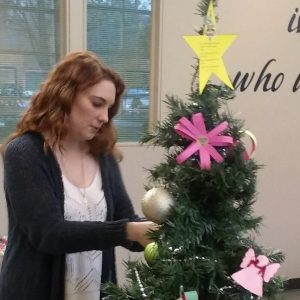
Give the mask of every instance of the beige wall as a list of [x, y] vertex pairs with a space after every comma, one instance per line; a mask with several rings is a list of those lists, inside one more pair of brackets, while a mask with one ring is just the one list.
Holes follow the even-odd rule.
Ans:
[[254, 93], [252, 84], [250, 89], [244, 92], [237, 92], [237, 96], [231, 107], [235, 112], [240, 113], [240, 117], [246, 120], [246, 125], [256, 136], [258, 140], [258, 148], [256, 156], [258, 163], [265, 166], [258, 174], [256, 213], [264, 217], [264, 225], [261, 229], [260, 242], [267, 247], [280, 248], [286, 253], [287, 258], [281, 269], [281, 274], [291, 277], [300, 277], [300, 258], [299, 254], [300, 242], [298, 231], [300, 227], [300, 161], [298, 157], [300, 150], [299, 114], [300, 108], [299, 96], [300, 90], [293, 92], [292, 87], [300, 71], [299, 51], [300, 41], [300, 33], [293, 32], [289, 33], [287, 29], [291, 16], [299, 5], [299, 1], [292, 0], [286, 1], [255, 1], [251, 0], [244, 1], [233, 0], [229, 1], [222, 1], [220, 8], [221, 21], [220, 28], [225, 33], [233, 32], [239, 35], [234, 45], [230, 48], [226, 57], [226, 63], [233, 75], [238, 71], [249, 72], [256, 72], [255, 79], [262, 68], [270, 59], [277, 59], [268, 69], [273, 80], [278, 73], [284, 73], [284, 80], [281, 87], [276, 92], [263, 92], [261, 87]]
[[[255, 206], [255, 213], [264, 216], [264, 222], [259, 240], [266, 247], [282, 249], [288, 257], [281, 269], [281, 274], [287, 277], [300, 277], [300, 260], [299, 256], [300, 240], [298, 232], [300, 225], [300, 160], [297, 156], [300, 151], [300, 134], [297, 127], [300, 104], [298, 99], [300, 91], [293, 93], [291, 87], [300, 70], [298, 55], [300, 39], [300, 33], [287, 33], [288, 22], [299, 2], [295, 0], [284, 1], [236, 0], [219, 1], [217, 12], [220, 18], [218, 26], [218, 34], [239, 34], [238, 38], [224, 56], [225, 64], [232, 79], [238, 71], [247, 72], [255, 72], [257, 77], [261, 69], [270, 58], [278, 60], [269, 68], [273, 76], [282, 71], [285, 77], [282, 87], [275, 92], [263, 92], [260, 87], [257, 92], [253, 92], [253, 86], [244, 92], [238, 92], [229, 107], [246, 121], [245, 125], [255, 134], [258, 140], [257, 161], [265, 166], [263, 170], [259, 171], [257, 190], [257, 202]], [[199, 0], [164, 0], [160, 2], [160, 24], [158, 77], [159, 82], [157, 94], [158, 99], [163, 100], [165, 94], [174, 94], [183, 98], [189, 92], [194, 54], [182, 39], [183, 35], [194, 34], [194, 28], [202, 26], [202, 20], [194, 13]], [[135, 145], [122, 146], [126, 158], [121, 165], [126, 185], [137, 210], [140, 211], [140, 200], [144, 192], [143, 185], [146, 181], [146, 174], [143, 168], [160, 161], [162, 156], [161, 151], [146, 148]], [[0, 200], [0, 233], [6, 232], [6, 222], [2, 196]], [[166, 106], [161, 101], [158, 108], [160, 118], [166, 114]], [[120, 250], [119, 261], [134, 256], [125, 251]], [[123, 269], [120, 265], [118, 277], [123, 278]]]
[[[257, 189], [257, 202], [255, 206], [255, 214], [265, 217], [258, 241], [266, 247], [283, 249], [287, 257], [280, 271], [283, 276], [290, 277], [300, 277], [300, 258], [299, 254], [300, 242], [298, 231], [300, 227], [300, 160], [297, 156], [300, 152], [299, 114], [300, 108], [299, 95], [300, 91], [293, 92], [292, 87], [300, 71], [299, 48], [300, 44], [300, 33], [294, 32], [290, 33], [286, 30], [291, 17], [300, 1], [293, 0], [285, 1], [235, 0], [219, 1], [219, 6], [216, 12], [220, 18], [217, 30], [217, 34], [237, 34], [238, 38], [228, 50], [224, 56], [224, 62], [232, 79], [240, 71], [244, 73], [254, 71], [256, 80], [262, 68], [271, 58], [277, 60], [268, 67], [268, 72], [272, 72], [272, 81], [279, 72], [284, 73], [284, 82], [278, 90], [273, 92], [263, 92], [261, 87], [254, 93], [254, 84], [244, 92], [237, 91], [236, 97], [230, 105], [230, 109], [245, 121], [245, 126], [255, 134], [258, 140], [258, 146], [256, 157], [258, 163], [264, 165], [264, 169], [259, 171]], [[169, 93], [179, 95], [184, 99], [187, 92], [189, 92], [194, 54], [182, 39], [182, 35], [191, 35], [195, 33], [194, 28], [203, 25], [198, 15], [194, 14], [199, 0], [184, 1], [180, 0], [164, 0], [162, 4], [161, 48], [162, 74], [162, 88], [161, 94]], [[165, 112], [164, 106], [161, 112]]]

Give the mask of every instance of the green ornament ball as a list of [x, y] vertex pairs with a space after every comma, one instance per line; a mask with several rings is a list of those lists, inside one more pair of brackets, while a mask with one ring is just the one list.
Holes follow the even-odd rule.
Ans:
[[150, 265], [154, 263], [155, 261], [159, 256], [158, 250], [158, 246], [156, 242], [151, 242], [146, 246], [144, 251], [144, 255], [146, 262]]

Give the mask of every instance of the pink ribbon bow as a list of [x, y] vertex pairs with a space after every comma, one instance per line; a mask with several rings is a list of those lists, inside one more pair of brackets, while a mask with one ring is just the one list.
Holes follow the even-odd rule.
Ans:
[[210, 156], [219, 163], [223, 162], [223, 158], [213, 146], [227, 146], [232, 145], [233, 141], [232, 137], [228, 136], [224, 136], [218, 135], [228, 128], [228, 123], [225, 121], [221, 123], [209, 132], [207, 132], [202, 113], [197, 113], [192, 115], [192, 122], [186, 118], [182, 117], [175, 126], [175, 130], [179, 135], [188, 140], [191, 140], [192, 142], [183, 152], [176, 157], [176, 161], [180, 164], [186, 160], [196, 152], [198, 151], [200, 160], [199, 165], [201, 169], [209, 170], [211, 167], [211, 163]]
[[264, 255], [260, 255], [256, 257], [254, 250], [250, 248], [246, 253], [240, 266], [243, 269], [231, 275], [235, 282], [237, 283], [252, 293], [258, 296], [262, 297], [263, 291], [263, 281], [268, 282], [273, 277], [280, 267], [280, 263], [269, 263], [269, 259]]

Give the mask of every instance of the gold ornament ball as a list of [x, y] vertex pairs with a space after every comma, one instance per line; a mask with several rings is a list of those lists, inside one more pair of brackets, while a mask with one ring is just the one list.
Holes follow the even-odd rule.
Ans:
[[153, 264], [156, 259], [157, 259], [159, 255], [158, 250], [158, 246], [156, 242], [150, 242], [145, 248], [144, 252], [144, 256], [146, 261], [149, 265]]
[[153, 188], [148, 191], [145, 194], [142, 200], [142, 211], [145, 216], [148, 220], [152, 221], [158, 224], [160, 224], [164, 223], [168, 216], [169, 216], [171, 208], [174, 204], [174, 201], [172, 197], [165, 189], [161, 188]]

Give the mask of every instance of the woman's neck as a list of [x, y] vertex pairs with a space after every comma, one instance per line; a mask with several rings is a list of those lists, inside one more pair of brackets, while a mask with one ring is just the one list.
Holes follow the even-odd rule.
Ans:
[[96, 159], [88, 152], [88, 143], [80, 143], [64, 139], [61, 144], [61, 147], [55, 146], [53, 150], [58, 163], [60, 166], [63, 175], [65, 175], [71, 183], [78, 187], [83, 188], [89, 187], [95, 177], [98, 166]]
[[88, 153], [88, 149], [89, 147], [87, 143], [88, 142], [84, 142], [67, 139], [63, 139], [61, 143], [62, 148], [61, 146], [63, 152], [69, 152], [76, 153], [74, 152], [83, 153]]
[[59, 145], [56, 145], [55, 146], [53, 142], [53, 141], [48, 133], [44, 133], [43, 135], [48, 144], [50, 145], [54, 145], [53, 151], [57, 152], [58, 151], [64, 153], [78, 153], [85, 154], [89, 153], [89, 146], [87, 142], [78, 140], [72, 138], [67, 136], [62, 140], [61, 140]]

